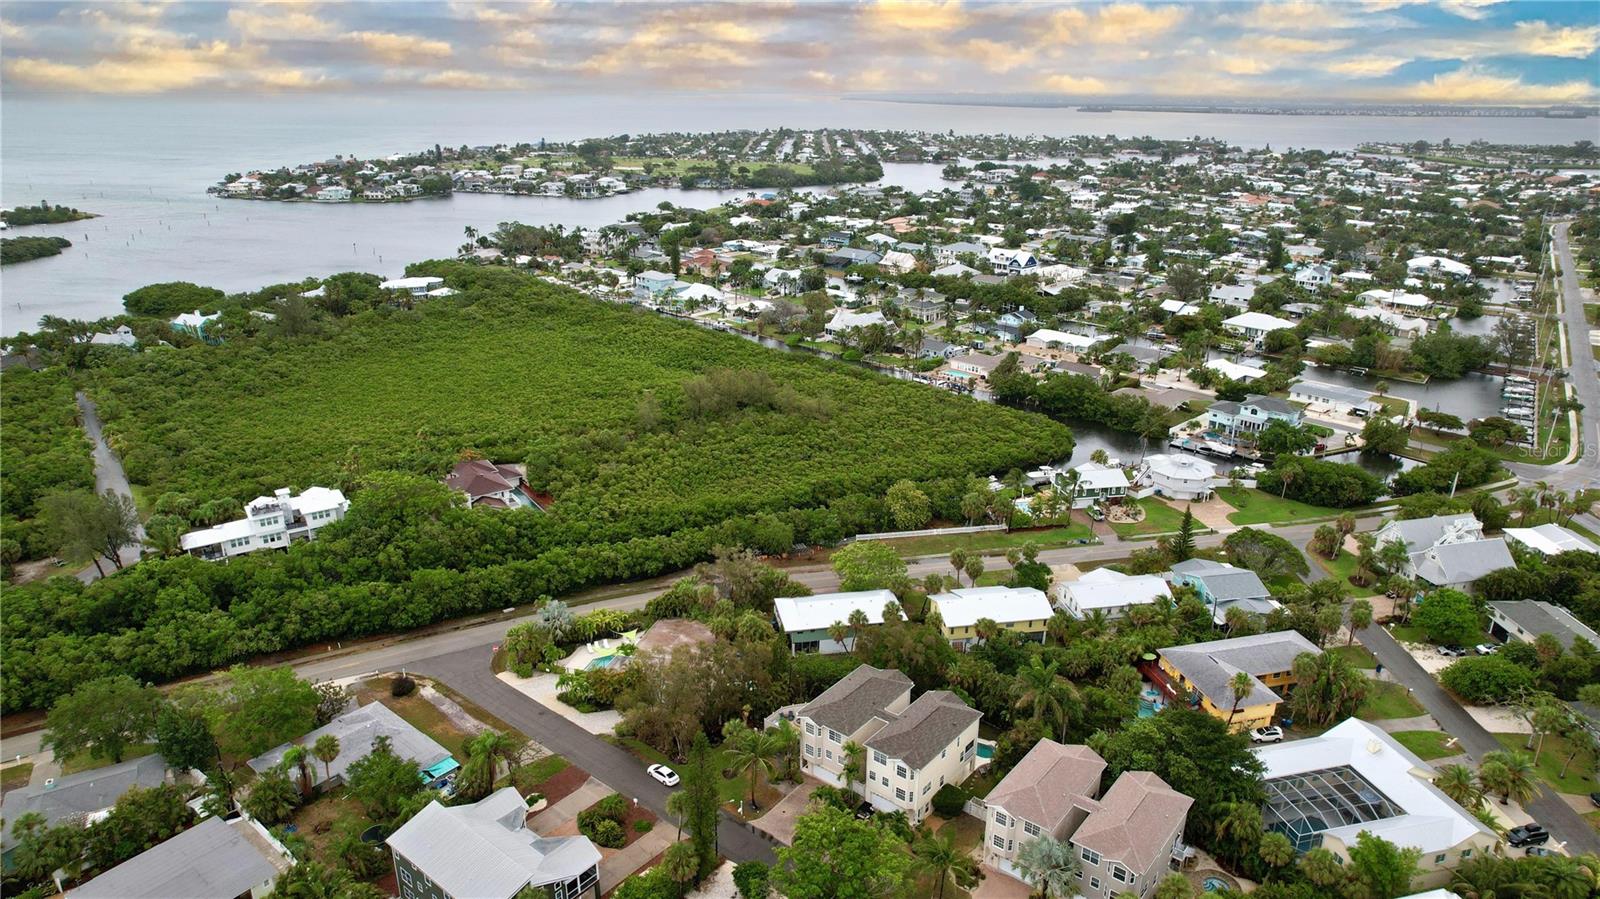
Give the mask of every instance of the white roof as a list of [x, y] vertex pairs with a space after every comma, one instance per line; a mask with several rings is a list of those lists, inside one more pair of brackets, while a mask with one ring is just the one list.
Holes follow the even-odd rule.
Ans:
[[875, 324], [888, 326], [888, 322], [880, 311], [876, 310], [861, 312], [855, 312], [841, 308], [837, 310], [826, 326], [830, 331], [859, 327], [865, 327]]
[[1146, 457], [1146, 464], [1151, 473], [1173, 480], [1208, 480], [1216, 477], [1216, 467], [1212, 462], [1195, 456], [1179, 454], [1157, 454]]
[[803, 597], [779, 597], [774, 600], [775, 613], [785, 633], [824, 630], [836, 622], [847, 622], [852, 612], [858, 609], [865, 613], [869, 624], [878, 625], [883, 623], [882, 612], [886, 603], [899, 600], [891, 590], [876, 590], [821, 594]]
[[1199, 311], [1195, 305], [1173, 298], [1161, 301], [1160, 308], [1164, 311], [1176, 315], [1191, 315]]
[[1366, 291], [1358, 296], [1365, 301], [1417, 309], [1425, 309], [1433, 303], [1427, 296], [1398, 289], [1388, 290], [1379, 288]]
[[722, 297], [722, 292], [716, 288], [709, 285], [697, 283], [692, 283], [677, 292], [678, 297], [689, 300], [711, 300], [720, 301]]
[[87, 899], [171, 899], [176, 896], [203, 899], [233, 897], [267, 887], [290, 862], [274, 852], [267, 840], [248, 836], [252, 823], [242, 818], [230, 823], [216, 817], [208, 817], [198, 824], [112, 868], [69, 894]]
[[380, 284], [380, 289], [409, 290], [414, 290], [432, 287], [443, 284], [444, 278], [435, 276], [414, 276], [388, 280]]
[[1224, 320], [1222, 325], [1254, 330], [1268, 331], [1294, 328], [1295, 323], [1260, 312], [1245, 312]]
[[544, 838], [524, 826], [527, 804], [514, 787], [507, 787], [472, 805], [445, 807], [434, 801], [388, 838], [387, 844], [442, 888], [447, 895], [463, 897], [510, 897], [530, 882], [539, 885], [575, 878], [600, 862], [600, 853], [585, 836]]
[[186, 533], [180, 539], [180, 545], [183, 550], [188, 551], [198, 547], [217, 545], [233, 539], [239, 539], [253, 534], [249, 518], [243, 518], [207, 528]]
[[196, 329], [211, 321], [216, 319], [220, 316], [216, 313], [208, 314], [202, 314], [196, 311], [179, 314], [171, 320], [172, 324], [182, 327]]
[[1600, 547], [1586, 538], [1566, 528], [1550, 523], [1530, 528], [1505, 528], [1503, 532], [1506, 538], [1546, 555], [1554, 555], [1568, 551], [1600, 553]]
[[1016, 588], [1000, 586], [955, 589], [929, 598], [936, 607], [946, 627], [970, 627], [981, 618], [988, 618], [1003, 624], [1020, 621], [1048, 620], [1053, 613], [1052, 606], [1043, 592], [1034, 588]]
[[1356, 771], [1404, 813], [1396, 817], [1339, 827], [1324, 831], [1351, 846], [1363, 829], [1403, 847], [1415, 847], [1427, 854], [1451, 849], [1474, 835], [1494, 836], [1490, 830], [1431, 783], [1436, 770], [1372, 724], [1351, 717], [1318, 737], [1259, 747], [1254, 750], [1264, 765], [1266, 781], [1327, 768], [1349, 767]]
[[1205, 363], [1205, 367], [1234, 380], [1245, 381], [1258, 379], [1265, 376], [1265, 370], [1251, 366], [1233, 362], [1225, 359], [1214, 359]]
[[1099, 489], [1130, 486], [1129, 480], [1121, 467], [1116, 465], [1103, 465], [1093, 462], [1088, 462], [1073, 468], [1078, 474], [1078, 487], [1086, 489]]
[[1414, 257], [1407, 262], [1407, 269], [1413, 272], [1435, 270], [1449, 274], [1462, 276], [1470, 275], [1472, 269], [1468, 265], [1445, 257], [1425, 255]]
[[653, 281], [671, 281], [675, 280], [675, 276], [668, 273], [655, 270], [646, 270], [640, 273], [635, 277], [639, 279]]
[[1047, 347], [1052, 343], [1057, 343], [1069, 348], [1080, 349], [1091, 347], [1097, 342], [1095, 338], [1051, 329], [1039, 329], [1030, 334], [1025, 342], [1041, 347]]
[[347, 501], [345, 496], [340, 489], [311, 486], [296, 496], [291, 497], [290, 501], [296, 510], [303, 515], [313, 512], [330, 510], [344, 506]]
[[1087, 573], [1075, 581], [1064, 582], [1057, 585], [1056, 593], [1063, 601], [1070, 597], [1074, 606], [1084, 612], [1099, 609], [1154, 603], [1158, 598], [1170, 596], [1170, 585], [1165, 579], [1152, 575], [1129, 575], [1107, 568], [1100, 568]]

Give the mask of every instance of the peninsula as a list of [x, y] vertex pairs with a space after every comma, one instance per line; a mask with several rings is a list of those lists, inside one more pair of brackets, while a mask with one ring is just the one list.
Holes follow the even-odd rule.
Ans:
[[31, 206], [20, 206], [12, 209], [0, 210], [0, 222], [9, 227], [19, 227], [42, 224], [61, 224], [98, 217], [96, 213], [89, 213], [68, 206], [52, 205], [46, 201], [42, 201], [38, 204]]

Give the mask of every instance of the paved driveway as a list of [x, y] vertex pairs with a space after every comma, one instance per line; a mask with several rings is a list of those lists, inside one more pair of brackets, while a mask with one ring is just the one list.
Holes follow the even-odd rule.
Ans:
[[[669, 790], [649, 777], [642, 762], [624, 750], [605, 741], [497, 679], [490, 670], [492, 644], [414, 662], [410, 668], [445, 683], [493, 715], [587, 771], [613, 790], [638, 801], [664, 820], [672, 820], [665, 809]], [[771, 844], [762, 836], [724, 815], [719, 824], [718, 841], [720, 854], [737, 861], [760, 861], [770, 864], [776, 860]]]
[[[1473, 760], [1480, 761], [1485, 754], [1502, 748], [1498, 741], [1438, 684], [1383, 627], [1374, 624], [1358, 632], [1358, 638], [1379, 659], [1389, 677], [1411, 689], [1413, 695], [1446, 732], [1456, 737], [1461, 746]], [[1526, 805], [1526, 810], [1573, 853], [1600, 853], [1600, 835], [1570, 806], [1548, 786], [1543, 786], [1539, 796]]]
[[819, 784], [815, 781], [807, 780], [796, 787], [760, 818], [753, 822], [754, 826], [766, 832], [779, 842], [791, 846], [797, 818], [806, 811], [812, 794]]

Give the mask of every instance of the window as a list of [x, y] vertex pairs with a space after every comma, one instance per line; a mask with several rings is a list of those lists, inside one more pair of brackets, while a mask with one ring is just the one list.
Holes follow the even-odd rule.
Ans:
[[1000, 849], [1004, 849], [1005, 842], [1002, 836], [997, 834], [992, 838], [992, 842], [995, 848]]
[[1023, 821], [1023, 830], [1028, 836], [1037, 837], [1041, 834], [1041, 829], [1038, 825], [1030, 821]]
[[1097, 891], [1101, 889], [1101, 883], [1098, 877], [1090, 877], [1090, 888]]
[[1447, 857], [1447, 853], [1437, 853], [1434, 859], [1434, 864], [1441, 864], [1445, 862]]
[[1007, 826], [1008, 820], [1006, 813], [996, 810], [994, 819], [997, 825], [1003, 826]]
[[886, 755], [880, 751], [874, 751], [873, 756], [874, 762], [881, 765], [887, 765], [888, 761]]
[[1131, 878], [1128, 872], [1120, 865], [1113, 865], [1111, 869], [1112, 878], [1120, 882], [1130, 882]]
[[924, 784], [921, 791], [921, 795], [925, 795], [930, 791], [931, 784]]
[[815, 748], [808, 744], [804, 746], [804, 751], [807, 756], [815, 756]]
[[1083, 861], [1089, 864], [1099, 866], [1102, 857], [1098, 853], [1083, 847], [1081, 850], [1081, 857]]
[[905, 801], [907, 798], [907, 794], [905, 790], [897, 787], [895, 791], [896, 798], [901, 801]]
[[908, 769], [903, 765], [896, 765], [896, 772], [897, 776], [903, 779], [908, 778]]
[[1470, 858], [1472, 854], [1472, 850], [1470, 848], [1462, 851], [1461, 856], [1463, 860]]
[[842, 737], [840, 733], [830, 728], [828, 731], [828, 737], [831, 742], [838, 743], [842, 742]]
[[807, 735], [816, 735], [817, 733], [816, 727], [811, 723], [807, 722], [805, 726]]
[[877, 777], [875, 772], [869, 772], [869, 782], [877, 783]]

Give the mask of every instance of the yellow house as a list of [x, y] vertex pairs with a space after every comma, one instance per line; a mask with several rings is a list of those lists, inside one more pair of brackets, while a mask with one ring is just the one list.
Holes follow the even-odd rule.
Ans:
[[1042, 643], [1053, 609], [1047, 596], [1038, 589], [992, 586], [958, 589], [932, 596], [930, 600], [942, 620], [944, 634], [953, 647], [963, 650], [980, 641], [976, 623], [983, 618], [993, 620], [1000, 628], [1014, 632], [1022, 639]]
[[[1294, 686], [1293, 661], [1304, 653], [1320, 654], [1321, 650], [1296, 631], [1287, 630], [1278, 632], [1159, 649], [1159, 669], [1161, 684], [1170, 699], [1185, 703], [1198, 694], [1200, 707], [1213, 716], [1228, 722], [1235, 731], [1271, 725], [1288, 690]], [[1237, 698], [1233, 689], [1234, 677], [1241, 672], [1248, 676], [1251, 690]]]

